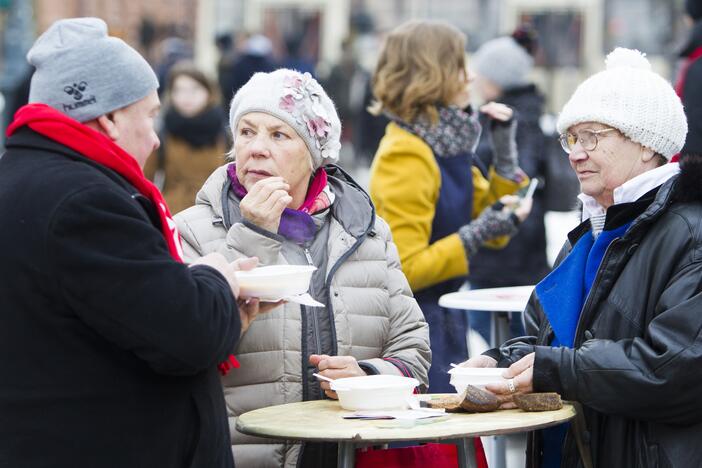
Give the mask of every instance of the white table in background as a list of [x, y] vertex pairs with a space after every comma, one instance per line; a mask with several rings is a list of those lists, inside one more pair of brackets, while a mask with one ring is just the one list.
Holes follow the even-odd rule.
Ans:
[[522, 313], [535, 286], [516, 286], [511, 287], [469, 290], [446, 294], [440, 297], [439, 302], [440, 306], [453, 309], [487, 311], [496, 314], [491, 327], [491, 346], [498, 346], [509, 338], [509, 329], [508, 314], [512, 312]]
[[[517, 286], [511, 287], [467, 290], [443, 295], [439, 300], [439, 306], [452, 309], [486, 311], [494, 313], [491, 321], [491, 332], [490, 343], [491, 347], [496, 347], [502, 344], [510, 337], [509, 326], [510, 313], [523, 313], [535, 286]], [[492, 466], [496, 468], [506, 468], [506, 458], [505, 441], [503, 437], [496, 437], [494, 447], [494, 462]]]

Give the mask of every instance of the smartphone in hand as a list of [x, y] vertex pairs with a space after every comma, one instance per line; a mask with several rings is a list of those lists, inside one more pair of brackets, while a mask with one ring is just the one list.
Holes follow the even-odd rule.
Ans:
[[[538, 178], [533, 178], [527, 186], [520, 189], [515, 194], [519, 199], [519, 201], [513, 205], [511, 203], [510, 205], [513, 209], [526, 200], [531, 200], [539, 182]], [[491, 208], [496, 211], [501, 211], [506, 205], [501, 201], [497, 201], [491, 205]]]
[[521, 200], [529, 199], [533, 198], [533, 195], [537, 187], [539, 182], [539, 178], [532, 178], [528, 186], [521, 189], [517, 192], [517, 196], [519, 196]]

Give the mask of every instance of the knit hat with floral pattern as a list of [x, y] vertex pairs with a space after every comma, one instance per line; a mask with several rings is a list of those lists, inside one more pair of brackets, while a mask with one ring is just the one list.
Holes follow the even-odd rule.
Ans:
[[338, 160], [340, 147], [341, 124], [333, 102], [320, 85], [310, 74], [287, 69], [279, 69], [269, 73], [257, 73], [243, 86], [236, 93], [231, 103], [230, 114], [230, 125], [234, 139], [236, 139], [236, 129], [239, 121], [245, 114], [253, 112], [263, 112], [278, 118], [293, 128], [304, 141], [312, 156], [312, 165], [315, 170]]

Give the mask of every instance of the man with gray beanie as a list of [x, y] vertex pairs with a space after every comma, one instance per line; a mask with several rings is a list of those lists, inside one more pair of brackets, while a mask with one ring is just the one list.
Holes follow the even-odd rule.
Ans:
[[[527, 454], [529, 467], [697, 467], [702, 456], [702, 405], [698, 404], [702, 375], [697, 369], [702, 361], [702, 229], [702, 192], [699, 188], [701, 166], [669, 163], [685, 142], [687, 124], [683, 107], [671, 84], [654, 72], [645, 56], [637, 50], [618, 48], [607, 56], [605, 69], [581, 83], [561, 111], [557, 125], [562, 146], [581, 185], [582, 223], [570, 232], [552, 272], [537, 285], [524, 313], [527, 333], [464, 363], [472, 367], [505, 367], [505, 383], [486, 387], [501, 397], [505, 407], [512, 407], [514, 395], [535, 392], [554, 392], [583, 405], [576, 423], [530, 433]], [[685, 187], [698, 186], [693, 194]]]
[[183, 262], [177, 230], [160, 193], [142, 174], [141, 167], [159, 143], [152, 124], [159, 109], [157, 78], [145, 60], [122, 40], [108, 36], [106, 23], [93, 17], [57, 21], [38, 39], [27, 57], [36, 70], [32, 79], [29, 104], [19, 110], [8, 130], [7, 151], [0, 161], [0, 242], [3, 260], [0, 265], [0, 365], [0, 467], [233, 467], [226, 413], [217, 367], [223, 374], [238, 363], [231, 354], [242, 332], [259, 311], [258, 300], [239, 301], [235, 270], [255, 266], [255, 258], [229, 264], [221, 255], [211, 255], [188, 267]]

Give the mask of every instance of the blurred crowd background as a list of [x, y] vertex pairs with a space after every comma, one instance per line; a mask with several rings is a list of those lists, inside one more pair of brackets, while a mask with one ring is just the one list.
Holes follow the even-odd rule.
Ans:
[[[447, 20], [467, 34], [468, 69], [472, 54], [485, 42], [526, 25], [536, 38], [531, 78], [546, 100], [540, 126], [546, 137], [547, 160], [559, 162], [564, 180], [563, 186], [550, 185], [562, 196], [551, 197], [551, 206], [546, 206], [549, 237], [561, 240], [563, 231], [576, 223], [576, 217], [563, 218], [555, 213], [571, 210], [577, 186], [567, 166], [555, 137], [555, 112], [560, 109], [577, 84], [602, 66], [604, 55], [618, 45], [645, 51], [656, 70], [673, 81], [678, 64], [678, 51], [690, 28], [683, 21], [684, 0], [152, 0], [145, 2], [123, 0], [0, 0], [0, 128], [5, 129], [16, 109], [26, 102], [32, 72], [24, 57], [37, 36], [59, 18], [97, 15], [108, 23], [111, 34], [122, 38], [145, 55], [159, 76], [164, 109], [161, 124], [164, 146], [146, 170], [157, 183], [178, 181], [178, 193], [165, 195], [185, 200], [174, 211], [189, 205], [192, 193], [220, 159], [196, 168], [174, 164], [164, 168], [165, 152], [212, 151], [220, 156], [227, 146], [226, 111], [232, 95], [255, 71], [269, 71], [282, 66], [310, 72], [321, 81], [337, 105], [343, 125], [341, 164], [365, 186], [369, 167], [386, 124], [383, 117], [372, 117], [366, 110], [372, 99], [370, 81], [383, 37], [390, 29], [411, 18]], [[183, 77], [176, 83], [171, 73], [179, 62], [187, 62], [192, 71], [175, 68]], [[185, 141], [184, 149], [168, 139], [169, 131]], [[556, 242], [549, 250], [550, 261], [556, 255]], [[185, 97], [189, 89], [195, 93], [193, 99]]]

